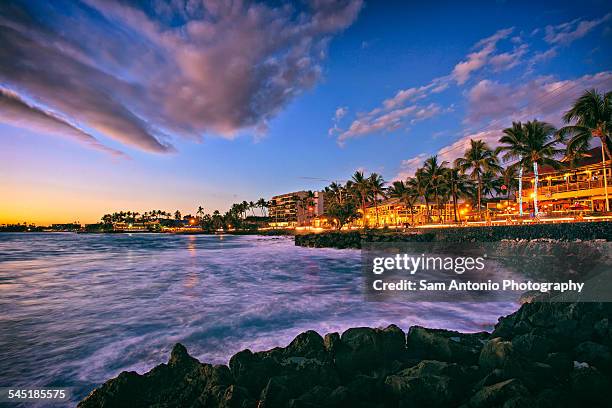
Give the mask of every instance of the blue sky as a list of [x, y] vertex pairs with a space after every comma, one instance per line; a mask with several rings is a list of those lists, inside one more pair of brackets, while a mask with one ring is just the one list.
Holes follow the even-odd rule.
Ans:
[[314, 1], [295, 6], [237, 2], [231, 10], [208, 1], [138, 3], [88, 0], [83, 2], [59, 1], [47, 6], [33, 1], [5, 2], [0, 16], [0, 123], [5, 159], [0, 163], [2, 200], [0, 204], [0, 222], [94, 221], [107, 211], [161, 209], [194, 212], [200, 203], [209, 211], [226, 209], [233, 201], [252, 200], [294, 190], [323, 188], [326, 180], [345, 180], [357, 169], [380, 172], [388, 180], [408, 176], [428, 155], [437, 154], [450, 161], [460, 154], [471, 137], [482, 138], [494, 145], [500, 130], [513, 120], [542, 119], [559, 125], [560, 114], [582, 90], [593, 87], [609, 91], [612, 84], [612, 14], [607, 2], [484, 2], [467, 5], [456, 2], [425, 4], [409, 2]]

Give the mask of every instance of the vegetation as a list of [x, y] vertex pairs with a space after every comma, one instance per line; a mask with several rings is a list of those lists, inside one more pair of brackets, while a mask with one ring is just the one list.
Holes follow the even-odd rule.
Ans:
[[[134, 211], [122, 211], [104, 215], [101, 219], [102, 223], [90, 226], [88, 231], [109, 231], [119, 224], [130, 225], [135, 228], [145, 229], [151, 231], [159, 231], [162, 227], [177, 228], [189, 226], [193, 228], [200, 227], [203, 231], [212, 233], [218, 230], [241, 229], [255, 229], [267, 221], [267, 210], [269, 203], [261, 197], [257, 202], [242, 202], [233, 204], [227, 212], [222, 215], [217, 209], [211, 214], [206, 213], [203, 206], [199, 205], [194, 216], [190, 214], [183, 215], [178, 209], [173, 213], [161, 210], [154, 210], [142, 213]], [[255, 215], [255, 209], [260, 209], [261, 216]]]
[[[524, 172], [533, 171], [536, 190], [542, 165], [559, 169], [562, 159], [570, 167], [583, 156], [593, 139], [599, 139], [605, 154], [609, 159], [612, 146], [610, 130], [612, 126], [612, 91], [602, 94], [594, 90], [587, 90], [562, 117], [568, 125], [558, 130], [550, 124], [536, 119], [526, 122], [513, 122], [512, 126], [502, 131], [497, 149], [493, 149], [482, 140], [470, 140], [468, 148], [452, 165], [435, 155], [426, 159], [422, 167], [417, 169], [412, 177], [393, 181], [387, 188], [382, 177], [374, 172], [368, 176], [357, 170], [346, 184], [331, 183], [325, 190], [325, 215], [332, 219], [337, 229], [348, 223], [363, 217], [368, 207], [374, 207], [376, 218], [376, 226], [380, 226], [378, 208], [382, 199], [387, 197], [396, 199], [407, 207], [412, 225], [418, 222], [415, 218], [415, 208], [421, 204], [424, 208], [424, 215], [419, 222], [448, 222], [451, 218], [446, 212], [446, 204], [452, 203], [452, 221], [461, 223], [462, 219], [458, 206], [459, 200], [467, 200], [476, 210], [476, 215], [482, 219], [483, 204], [490, 199], [513, 199], [515, 195], [519, 197], [519, 207], [522, 215], [522, 181]], [[539, 213], [536, 193], [533, 204], [535, 216]], [[370, 227], [370, 221], [366, 216], [361, 223], [364, 228]], [[434, 220], [432, 216], [434, 210], [436, 215]]]

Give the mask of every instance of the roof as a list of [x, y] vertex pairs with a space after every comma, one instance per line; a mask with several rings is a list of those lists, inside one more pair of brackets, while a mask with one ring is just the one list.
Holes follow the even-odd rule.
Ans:
[[[602, 151], [600, 145], [599, 147], [595, 147], [585, 152], [583, 157], [577, 160], [573, 167], [575, 169], [582, 167], [590, 166], [600, 164], [602, 160]], [[556, 169], [548, 165], [540, 166], [538, 170], [538, 174], [552, 173], [560, 171], [562, 169], [570, 169], [569, 160], [565, 156], [561, 161], [561, 169]], [[527, 177], [533, 175], [533, 171], [524, 172]]]

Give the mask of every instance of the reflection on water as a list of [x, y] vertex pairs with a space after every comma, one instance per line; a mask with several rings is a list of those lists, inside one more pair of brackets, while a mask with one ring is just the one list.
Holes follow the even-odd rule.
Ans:
[[181, 341], [200, 361], [225, 363], [232, 354], [244, 348], [259, 350], [286, 345], [300, 332], [313, 328], [322, 334], [357, 326], [385, 326], [393, 322], [406, 330], [413, 324], [469, 331], [491, 329], [499, 316], [513, 311], [516, 306], [510, 303], [469, 304], [465, 303], [415, 303], [396, 300], [365, 303], [360, 268], [360, 252], [353, 250], [295, 248], [291, 238], [244, 236], [180, 236], [153, 234], [110, 235], [84, 234], [0, 234], [0, 386], [58, 386], [75, 387], [75, 401], [83, 397], [96, 386], [124, 370], [145, 371], [167, 359], [172, 345]]

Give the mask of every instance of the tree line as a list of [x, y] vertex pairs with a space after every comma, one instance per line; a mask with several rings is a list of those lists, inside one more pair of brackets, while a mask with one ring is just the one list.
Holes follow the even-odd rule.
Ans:
[[221, 229], [236, 228], [240, 229], [249, 223], [249, 219], [252, 221], [267, 219], [268, 213], [267, 211], [270, 204], [267, 200], [261, 198], [256, 201], [244, 201], [232, 204], [229, 210], [223, 214], [219, 210], [215, 210], [212, 214], [206, 213], [202, 205], [198, 206], [195, 216], [190, 214], [183, 215], [178, 209], [173, 213], [162, 210], [155, 210], [147, 211], [142, 214], [136, 211], [122, 211], [106, 214], [101, 218], [103, 225], [112, 226], [112, 224], [120, 222], [130, 224], [141, 224], [158, 221], [159, 225], [172, 227], [181, 225], [186, 221], [191, 222], [195, 225], [200, 225], [203, 230], [210, 231]]

